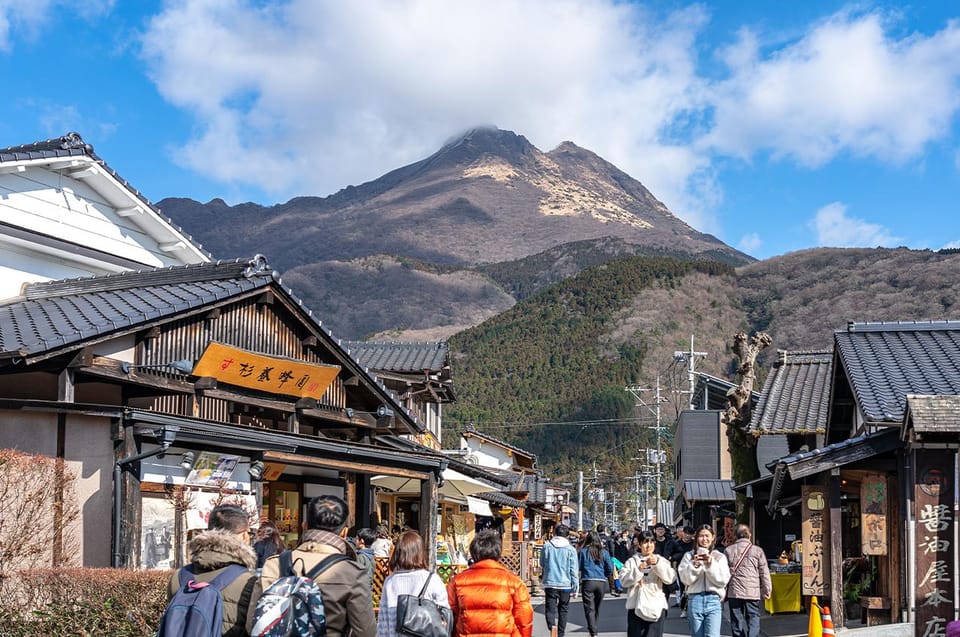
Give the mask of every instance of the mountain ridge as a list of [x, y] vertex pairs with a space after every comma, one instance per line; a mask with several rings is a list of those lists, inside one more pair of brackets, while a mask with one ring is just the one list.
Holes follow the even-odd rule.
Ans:
[[[410, 324], [397, 325], [388, 307], [402, 305], [408, 297], [422, 298], [420, 291], [402, 286], [379, 293], [389, 299], [375, 317], [364, 319], [362, 328], [337, 316], [337, 292], [347, 296], [358, 287], [368, 289], [371, 259], [451, 266], [474, 272], [501, 264], [520, 261], [569, 244], [617, 239], [634, 250], [713, 259], [744, 265], [754, 259], [681, 221], [640, 182], [592, 152], [567, 140], [544, 154], [520, 134], [491, 127], [476, 127], [450, 140], [430, 156], [357, 186], [348, 186], [327, 197], [295, 197], [284, 203], [266, 207], [249, 202], [231, 206], [216, 198], [204, 204], [186, 198], [167, 198], [157, 204], [219, 259], [263, 252], [283, 275], [294, 280], [306, 303], [321, 315], [330, 316], [330, 327], [347, 338], [360, 338], [376, 332], [444, 327], [422, 315]], [[491, 292], [492, 305], [477, 313], [478, 319], [504, 307], [498, 292]], [[352, 271], [352, 285], [336, 290], [322, 283], [323, 279], [342, 281]], [[442, 297], [441, 281], [421, 277], [410, 284], [433, 286]], [[579, 271], [566, 265], [543, 279], [552, 280]]]

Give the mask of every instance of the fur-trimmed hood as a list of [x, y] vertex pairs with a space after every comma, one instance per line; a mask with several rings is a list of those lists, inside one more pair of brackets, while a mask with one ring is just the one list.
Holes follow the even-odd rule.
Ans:
[[257, 564], [256, 554], [251, 546], [243, 543], [237, 534], [228, 531], [218, 530], [209, 530], [199, 534], [189, 542], [188, 548], [191, 558], [191, 563], [200, 571], [208, 571], [218, 569], [230, 564], [240, 564], [251, 570], [256, 568]]

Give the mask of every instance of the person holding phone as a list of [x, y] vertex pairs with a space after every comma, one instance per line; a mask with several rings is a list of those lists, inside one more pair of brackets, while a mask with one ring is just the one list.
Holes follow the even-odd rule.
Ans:
[[697, 529], [695, 537], [695, 548], [684, 555], [679, 567], [679, 577], [686, 587], [687, 600], [687, 616], [692, 637], [719, 637], [722, 618], [722, 604], [725, 594], [725, 587], [730, 578], [729, 566], [725, 554], [714, 549], [715, 537], [712, 527], [705, 524]]
[[621, 581], [627, 594], [626, 606], [627, 612], [627, 637], [661, 637], [668, 608], [664, 587], [672, 583], [676, 579], [676, 574], [668, 559], [655, 553], [656, 535], [646, 530], [635, 537], [636, 552], [624, 565], [620, 573]]

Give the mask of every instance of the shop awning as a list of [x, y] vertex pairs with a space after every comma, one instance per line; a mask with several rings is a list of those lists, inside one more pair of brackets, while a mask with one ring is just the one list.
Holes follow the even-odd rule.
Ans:
[[[442, 473], [443, 484], [438, 487], [438, 493], [447, 497], [462, 498], [479, 493], [491, 491], [495, 486], [467, 476], [447, 467]], [[371, 478], [371, 485], [391, 491], [396, 494], [405, 495], [420, 494], [420, 480], [398, 476], [378, 475]]]
[[[291, 464], [325, 465], [329, 467], [370, 474], [391, 470], [408, 475], [422, 475], [428, 472], [436, 473], [445, 463], [445, 459], [356, 443], [347, 443], [306, 437], [279, 431], [172, 415], [137, 409], [125, 408], [122, 413], [125, 420], [130, 423], [139, 435], [152, 435], [160, 429], [175, 432], [176, 443], [189, 442], [215, 448], [228, 448], [244, 450], [248, 452], [263, 452], [264, 459]], [[490, 490], [486, 484], [483, 490]]]
[[810, 451], [805, 451], [783, 458], [767, 466], [773, 468], [773, 476], [767, 511], [772, 515], [779, 507], [780, 496], [785, 479], [795, 480], [826, 471], [895, 450], [902, 444], [899, 437], [900, 428], [887, 428], [869, 434], [865, 434]]
[[693, 480], [684, 480], [683, 491], [685, 499], [689, 502], [723, 502], [735, 500], [735, 495], [732, 488], [733, 484], [733, 480], [709, 479], [697, 479]]
[[487, 501], [477, 498], [467, 496], [466, 499], [468, 507], [468, 511], [473, 514], [482, 516], [493, 517], [493, 514]]

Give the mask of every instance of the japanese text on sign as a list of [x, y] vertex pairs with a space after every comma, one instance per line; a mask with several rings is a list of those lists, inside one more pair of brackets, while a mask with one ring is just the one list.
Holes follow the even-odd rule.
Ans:
[[916, 548], [917, 580], [916, 589], [917, 611], [914, 624], [916, 637], [945, 637], [947, 622], [953, 618], [954, 560], [952, 541], [954, 536], [954, 522], [952, 485], [954, 472], [955, 453], [941, 450], [923, 450], [914, 452], [916, 456], [917, 476], [914, 492], [917, 539]]
[[803, 542], [801, 587], [803, 595], [824, 595], [826, 576], [829, 571], [829, 546], [825, 546], [824, 539], [828, 529], [829, 515], [825, 487], [804, 484], [801, 488], [802, 500], [802, 526]]
[[340, 371], [340, 367], [297, 361], [250, 352], [212, 342], [207, 347], [193, 371], [194, 375], [212, 377], [225, 383], [265, 392], [300, 397], [321, 398]]

